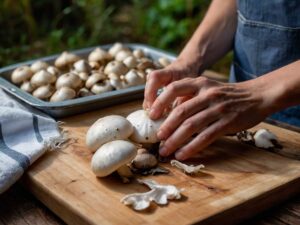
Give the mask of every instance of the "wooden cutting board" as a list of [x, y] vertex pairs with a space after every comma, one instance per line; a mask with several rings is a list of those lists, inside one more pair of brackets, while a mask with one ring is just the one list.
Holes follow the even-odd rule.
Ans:
[[[66, 222], [70, 224], [131, 224], [177, 224], [231, 224], [251, 216], [264, 209], [268, 208], [300, 191], [300, 161], [293, 160], [259, 149], [240, 143], [233, 138], [222, 138], [209, 147], [192, 162], [195, 163], [203, 163], [206, 167], [203, 173], [193, 176], [189, 176], [167, 164], [161, 164], [171, 170], [170, 174], [147, 177], [164, 184], [173, 184], [180, 188], [184, 188], [182, 200], [171, 201], [168, 206], [163, 207], [154, 205], [148, 210], [143, 212], [137, 212], [119, 202], [124, 195], [131, 193], [148, 191], [146, 187], [134, 182], [123, 185], [116, 175], [100, 179], [95, 177], [90, 168], [90, 160], [92, 155], [85, 146], [85, 134], [89, 126], [100, 117], [113, 114], [127, 115], [131, 112], [141, 107], [141, 102], [137, 101], [64, 119], [64, 128], [69, 130], [70, 134], [79, 140], [62, 151], [49, 152], [33, 165], [23, 178], [24, 185], [40, 200]], [[285, 149], [300, 149], [300, 134], [295, 132], [262, 123], [259, 127], [268, 128], [278, 136], [281, 143]]]

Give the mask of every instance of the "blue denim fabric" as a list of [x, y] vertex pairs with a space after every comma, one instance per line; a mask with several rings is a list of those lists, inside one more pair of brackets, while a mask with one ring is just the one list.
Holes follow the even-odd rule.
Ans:
[[[231, 69], [230, 82], [239, 82], [255, 78], [300, 59], [300, 0], [237, 0], [238, 10], [238, 22], [234, 45], [234, 60]], [[271, 118], [294, 125], [300, 126], [300, 106], [295, 106], [271, 115]]]

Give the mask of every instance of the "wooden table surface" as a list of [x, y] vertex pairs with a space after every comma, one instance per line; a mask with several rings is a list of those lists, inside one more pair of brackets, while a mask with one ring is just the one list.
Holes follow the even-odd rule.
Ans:
[[[0, 196], [0, 224], [18, 225], [29, 224], [36, 224], [41, 225], [45, 224], [52, 225], [60, 225], [65, 223], [61, 220], [48, 209], [32, 195], [27, 191], [18, 183], [5, 193]], [[252, 225], [258, 224], [265, 225], [296, 225], [300, 224], [300, 194], [295, 197], [291, 199], [284, 203], [275, 206], [252, 219], [244, 222], [241, 224]], [[287, 128], [293, 129], [293, 127], [289, 127]]]

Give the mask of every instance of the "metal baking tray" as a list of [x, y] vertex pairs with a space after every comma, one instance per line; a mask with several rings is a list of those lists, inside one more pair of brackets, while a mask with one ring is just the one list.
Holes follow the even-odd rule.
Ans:
[[[0, 87], [13, 96], [25, 103], [42, 111], [55, 118], [60, 118], [85, 112], [105, 107], [143, 98], [145, 84], [120, 90], [116, 90], [96, 95], [84, 97], [58, 102], [48, 102], [35, 98], [30, 94], [22, 90], [11, 82], [10, 81], [11, 74], [13, 70], [20, 66], [26, 65], [30, 65], [38, 60], [42, 60], [51, 64], [53, 64], [54, 61], [60, 54], [50, 56], [24, 62], [5, 67], [0, 69]], [[142, 49], [148, 58], [156, 60], [160, 57], [165, 57], [172, 61], [176, 58], [176, 56], [161, 50], [142, 44], [123, 44], [133, 50], [136, 49]], [[97, 47], [100, 47], [106, 50], [110, 48], [112, 44], [107, 45], [103, 45], [71, 51], [70, 52], [87, 59], [88, 54]]]

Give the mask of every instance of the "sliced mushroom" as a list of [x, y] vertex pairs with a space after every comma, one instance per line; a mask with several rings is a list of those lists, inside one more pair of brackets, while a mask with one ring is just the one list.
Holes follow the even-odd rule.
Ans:
[[113, 87], [112, 86], [108, 80], [105, 80], [100, 83], [97, 83], [92, 86], [91, 91], [92, 93], [97, 94], [106, 93], [104, 92], [112, 91], [113, 89]]
[[101, 81], [104, 81], [106, 78], [105, 74], [100, 72], [96, 72], [98, 73], [93, 73], [87, 80], [85, 84], [86, 88], [90, 89], [93, 85]]
[[69, 87], [75, 90], [76, 90], [82, 86], [82, 82], [79, 76], [74, 73], [70, 72], [62, 75], [58, 78], [56, 84], [56, 88], [58, 89], [62, 87]]
[[181, 197], [181, 193], [184, 189], [178, 189], [176, 186], [172, 185], [161, 185], [154, 181], [149, 179], [150, 180], [138, 180], [139, 183], [144, 184], [149, 187], [151, 191], [144, 193], [136, 193], [127, 195], [122, 198], [121, 201], [123, 204], [132, 206], [134, 210], [140, 211], [145, 209], [149, 207], [152, 201], [159, 205], [164, 205], [168, 204], [168, 200], [176, 199], [180, 199]]
[[56, 80], [56, 76], [54, 74], [50, 73], [43, 69], [33, 75], [30, 82], [31, 82], [32, 86], [37, 87], [38, 87], [54, 83]]
[[34, 88], [29, 81], [27, 81], [23, 83], [20, 88], [22, 88], [20, 89], [26, 92], [31, 93], [34, 91]]
[[107, 116], [99, 119], [91, 126], [87, 132], [86, 139], [86, 144], [91, 151], [93, 152], [97, 149], [102, 145], [108, 142], [115, 140], [124, 140], [128, 138], [132, 133], [133, 132], [133, 128], [130, 122], [125, 118], [121, 116], [117, 115], [110, 115], [112, 116]]
[[76, 62], [73, 65], [74, 68], [76, 72], [80, 73], [84, 72], [85, 73], [89, 73], [91, 70], [91, 68], [89, 64], [84, 60], [80, 60]]
[[93, 62], [97, 62], [102, 64], [112, 59], [112, 57], [109, 53], [104, 50], [100, 48], [97, 48], [91, 52], [88, 57], [88, 61]]
[[[91, 164], [92, 170], [96, 176], [100, 177], [104, 177], [109, 175], [123, 166], [131, 162], [134, 157], [135, 157], [136, 153], [136, 146], [130, 142], [128, 141], [120, 140], [116, 140], [107, 143], [101, 146], [96, 152], [93, 156], [92, 159]], [[125, 175], [124, 172], [123, 175]]]
[[72, 89], [68, 87], [62, 87], [60, 88], [54, 93], [50, 99], [50, 102], [58, 102], [67, 100], [75, 98], [76, 94], [75, 90]]
[[202, 164], [196, 165], [198, 166], [191, 165], [187, 165], [176, 160], [171, 160], [171, 165], [183, 170], [184, 173], [191, 174], [195, 174], [201, 172], [201, 168], [202, 169], [206, 167]]
[[44, 85], [39, 87], [34, 91], [32, 95], [37, 98], [41, 99], [42, 100], [46, 100], [52, 95], [55, 90], [55, 88], [53, 86], [49, 85]]
[[121, 62], [116, 61], [112, 61], [108, 63], [105, 68], [104, 71], [105, 74], [115, 73], [116, 75], [120, 75], [119, 76], [127, 73], [129, 69]]
[[30, 68], [33, 73], [37, 73], [39, 71], [44, 69], [45, 70], [47, 69], [49, 65], [47, 65], [49, 64], [43, 61], [39, 60], [39, 61], [34, 62], [31, 66]]
[[32, 77], [33, 73], [29, 67], [27, 66], [21, 66], [23, 67], [19, 67], [12, 72], [11, 79], [13, 83], [18, 84], [28, 80]]

